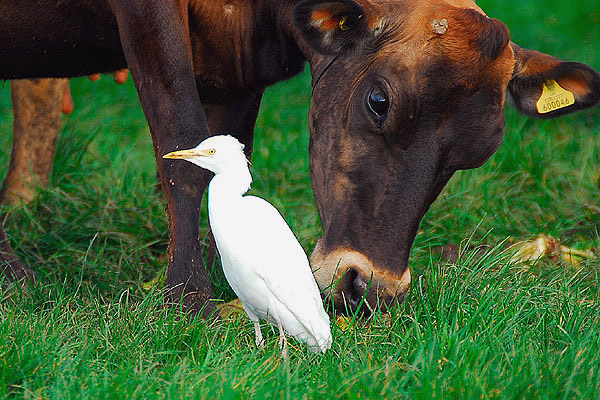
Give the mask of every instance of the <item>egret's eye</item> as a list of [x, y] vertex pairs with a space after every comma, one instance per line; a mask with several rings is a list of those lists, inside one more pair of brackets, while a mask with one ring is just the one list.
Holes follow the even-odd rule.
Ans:
[[208, 149], [207, 151], [208, 155], [212, 155], [215, 154], [216, 150], [215, 152], [215, 149]]
[[383, 118], [387, 113], [389, 106], [389, 102], [388, 97], [385, 91], [378, 86], [374, 86], [369, 93], [367, 97], [367, 105], [369, 110], [373, 113], [379, 118]]

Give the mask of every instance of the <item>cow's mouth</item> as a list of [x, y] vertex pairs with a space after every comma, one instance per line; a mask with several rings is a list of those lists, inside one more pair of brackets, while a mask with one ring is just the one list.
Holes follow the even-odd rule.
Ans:
[[400, 275], [373, 264], [364, 254], [348, 248], [338, 248], [327, 253], [323, 252], [320, 241], [311, 255], [311, 267], [318, 285], [322, 292], [322, 296], [326, 299], [326, 304], [333, 305], [336, 311], [345, 314], [353, 313], [357, 311], [367, 315], [377, 309], [386, 311], [397, 302], [402, 302], [410, 286], [411, 276], [409, 267]]

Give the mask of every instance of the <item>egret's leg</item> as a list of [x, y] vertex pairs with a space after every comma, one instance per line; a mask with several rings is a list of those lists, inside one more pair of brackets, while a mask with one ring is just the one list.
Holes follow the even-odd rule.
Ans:
[[256, 346], [260, 348], [264, 348], [264, 341], [261, 330], [260, 325], [260, 320], [257, 314], [254, 313], [252, 309], [248, 307], [245, 303], [242, 302], [242, 305], [247, 315], [254, 325], [255, 336], [255, 340]]
[[279, 341], [279, 346], [282, 350], [282, 357], [283, 359], [287, 359], [288, 353], [288, 348], [284, 330], [283, 327], [280, 322], [278, 322], [279, 334], [280, 334]]
[[255, 339], [255, 340], [257, 347], [262, 348], [260, 349], [264, 348], [264, 341], [261, 330], [259, 321], [254, 321]]

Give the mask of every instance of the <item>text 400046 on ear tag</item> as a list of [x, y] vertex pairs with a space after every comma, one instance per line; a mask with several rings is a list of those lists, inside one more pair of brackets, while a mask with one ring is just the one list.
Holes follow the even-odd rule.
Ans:
[[563, 88], [554, 80], [551, 80], [544, 83], [542, 93], [536, 104], [538, 113], [543, 114], [547, 113], [566, 107], [573, 105], [575, 102], [575, 98], [573, 93]]

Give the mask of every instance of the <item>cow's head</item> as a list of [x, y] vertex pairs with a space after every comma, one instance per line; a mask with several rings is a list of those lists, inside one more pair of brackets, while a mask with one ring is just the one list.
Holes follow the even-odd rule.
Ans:
[[520, 48], [510, 41], [508, 29], [501, 21], [489, 18], [472, 2], [465, 0], [355, 0], [308, 1], [300, 2], [295, 11], [295, 24], [302, 34], [311, 64], [314, 88], [310, 113], [310, 163], [313, 189], [324, 232], [310, 259], [317, 282], [322, 289], [337, 284], [332, 293], [336, 306], [356, 308], [368, 287], [367, 301], [372, 305], [380, 301], [387, 304], [394, 299], [402, 299], [410, 284], [409, 253], [421, 219], [456, 170], [480, 167], [502, 143], [504, 128], [504, 108], [508, 88], [519, 111], [537, 117], [551, 117], [593, 106], [600, 98], [600, 75], [586, 65], [561, 61], [548, 55]]

